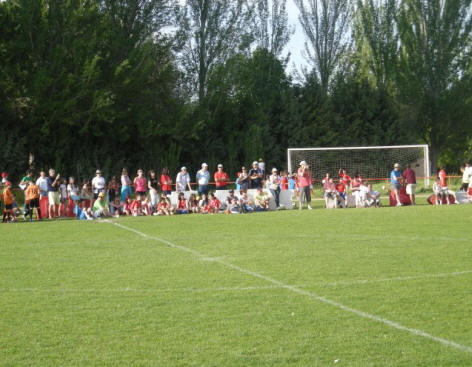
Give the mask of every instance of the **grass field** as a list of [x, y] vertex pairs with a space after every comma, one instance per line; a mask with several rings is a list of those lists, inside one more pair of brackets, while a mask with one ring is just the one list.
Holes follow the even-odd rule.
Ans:
[[472, 205], [431, 207], [419, 205], [415, 207], [334, 210], [288, 211], [243, 215], [151, 217], [115, 219], [109, 222], [59, 221], [0, 225], [0, 366], [304, 366], [472, 366], [472, 241], [470, 233]]

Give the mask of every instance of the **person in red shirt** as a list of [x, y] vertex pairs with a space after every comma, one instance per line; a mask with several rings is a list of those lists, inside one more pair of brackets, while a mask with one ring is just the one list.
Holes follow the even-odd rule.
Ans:
[[288, 190], [288, 179], [287, 175], [285, 171], [281, 171], [281, 191]]
[[440, 180], [440, 184], [442, 189], [446, 188], [447, 190], [447, 176], [446, 172], [444, 168], [444, 166], [441, 166], [439, 171], [438, 176]]
[[184, 193], [179, 193], [177, 207], [177, 214], [187, 214], [189, 211], [188, 207], [188, 203], [185, 197]]
[[343, 180], [341, 179], [338, 184], [336, 184], [335, 188], [338, 193], [340, 200], [340, 205], [344, 207], [345, 208], [346, 207], [347, 199], [347, 187]]
[[409, 196], [410, 197], [411, 205], [415, 205], [415, 198], [416, 180], [416, 176], [414, 170], [412, 170], [410, 164], [407, 164], [405, 169], [402, 174], [402, 176], [405, 180], [406, 184], [406, 192]]
[[172, 180], [169, 175], [169, 170], [168, 168], [164, 168], [162, 171], [160, 179], [162, 194], [169, 195], [171, 195], [171, 191], [172, 189], [171, 184], [172, 186]]
[[229, 176], [223, 170], [223, 166], [222, 164], [218, 164], [218, 170], [214, 175], [216, 190], [226, 190], [227, 182], [229, 182]]
[[172, 215], [173, 213], [171, 206], [167, 199], [167, 196], [164, 194], [162, 194], [160, 200], [158, 204], [157, 211], [157, 215]]
[[347, 187], [351, 181], [351, 177], [347, 174], [346, 170], [342, 169], [339, 169], [338, 173], [339, 177], [344, 183]]
[[217, 214], [219, 211], [221, 204], [221, 203], [212, 192], [209, 196], [209, 213], [212, 213]]

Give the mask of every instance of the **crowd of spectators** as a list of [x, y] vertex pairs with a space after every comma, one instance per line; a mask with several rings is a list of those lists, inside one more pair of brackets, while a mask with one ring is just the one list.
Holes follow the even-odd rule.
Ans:
[[[52, 169], [47, 172], [41, 171], [38, 178], [34, 181], [32, 172], [28, 171], [19, 183], [19, 187], [24, 190], [25, 202], [23, 213], [24, 220], [32, 220], [35, 209], [38, 220], [46, 216], [50, 219], [72, 213], [78, 219], [90, 219], [104, 217], [188, 214], [192, 213], [213, 214], [220, 213], [235, 214], [269, 210], [271, 199], [275, 202], [275, 210], [281, 209], [280, 192], [289, 190], [294, 201], [298, 201], [298, 208], [312, 209], [311, 200], [313, 193], [313, 180], [309, 165], [305, 161], [301, 161], [295, 173], [279, 172], [275, 167], [266, 175], [264, 163], [262, 159], [253, 162], [249, 170], [243, 165], [234, 183], [237, 190], [227, 188], [232, 183], [222, 164], [218, 164], [212, 180], [208, 165], [202, 162], [201, 169], [197, 171], [194, 184], [186, 167], [181, 167], [173, 182], [168, 168], [162, 169], [160, 177], [151, 169], [146, 176], [140, 168], [132, 181], [126, 168], [122, 169], [120, 178], [113, 176], [108, 183], [103, 176], [101, 170], [97, 169], [92, 180], [85, 179], [79, 185], [73, 177], [63, 178]], [[369, 182], [356, 173], [352, 177], [343, 169], [339, 169], [337, 178], [333, 179], [328, 172], [322, 180], [323, 196], [326, 208], [348, 207], [348, 198], [352, 196], [355, 207], [377, 207], [381, 205], [380, 195]], [[411, 205], [415, 205], [416, 174], [408, 164], [402, 173], [399, 164], [395, 163], [390, 175], [390, 188], [397, 206], [401, 206], [400, 192], [404, 185]], [[2, 173], [3, 221], [15, 221], [18, 210], [7, 174]], [[454, 192], [447, 188], [446, 170], [442, 167], [432, 188], [437, 204], [457, 202]], [[468, 191], [469, 197], [472, 201], [472, 168], [468, 162], [462, 169], [462, 181], [461, 190]], [[227, 197], [222, 200], [220, 195], [214, 195], [219, 190], [227, 190]], [[178, 196], [173, 204], [170, 200], [172, 191], [176, 191]], [[47, 207], [42, 206], [41, 202], [47, 197]], [[248, 194], [248, 189], [253, 189], [252, 194]], [[41, 206], [46, 212], [41, 214]]]

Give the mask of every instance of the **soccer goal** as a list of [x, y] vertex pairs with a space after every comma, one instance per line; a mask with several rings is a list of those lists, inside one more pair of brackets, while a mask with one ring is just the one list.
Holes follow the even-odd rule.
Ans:
[[312, 173], [314, 177], [322, 177], [327, 173], [336, 178], [340, 168], [344, 169], [352, 176], [358, 172], [362, 177], [369, 179], [383, 179], [388, 178], [393, 167], [394, 163], [400, 163], [403, 169], [409, 163], [419, 179], [424, 176], [425, 186], [429, 186], [430, 169], [429, 158], [429, 149], [428, 145], [400, 145], [398, 146], [377, 146], [355, 147], [310, 148], [290, 148], [287, 150], [288, 168], [288, 172], [294, 172], [298, 167], [300, 162], [304, 160], [310, 165]]

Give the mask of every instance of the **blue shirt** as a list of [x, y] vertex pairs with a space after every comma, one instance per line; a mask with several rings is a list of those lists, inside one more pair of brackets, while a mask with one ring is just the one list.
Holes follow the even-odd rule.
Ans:
[[200, 185], [208, 185], [209, 183], [210, 178], [210, 174], [208, 170], [207, 171], [199, 170], [196, 175], [197, 183]]
[[392, 170], [390, 176], [390, 180], [391, 184], [398, 184], [400, 183], [399, 180], [401, 176], [401, 175], [400, 171]]
[[290, 190], [295, 189], [295, 181], [292, 177], [291, 179], [289, 179], [288, 183], [288, 187]]

